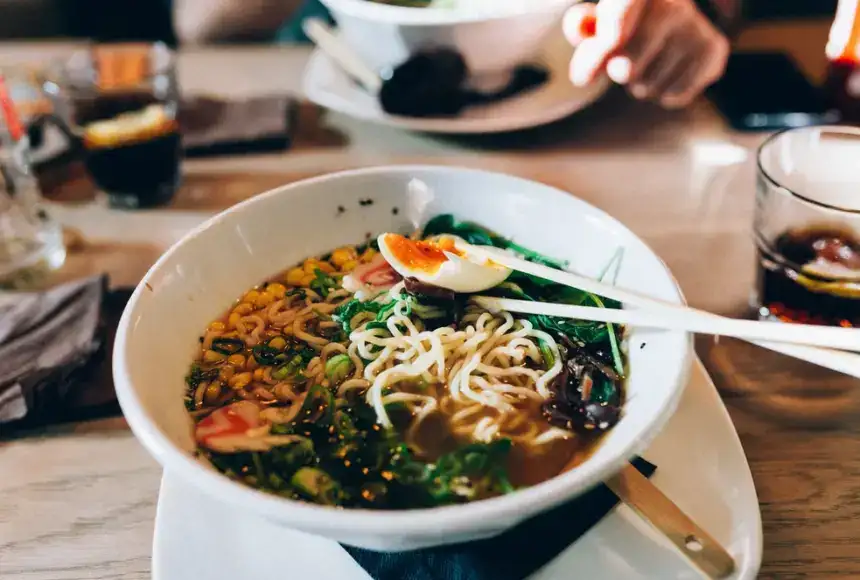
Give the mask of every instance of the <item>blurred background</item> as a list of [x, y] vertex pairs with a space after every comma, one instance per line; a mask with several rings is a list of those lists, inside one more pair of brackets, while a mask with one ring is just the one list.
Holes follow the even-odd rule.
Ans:
[[[100, 41], [160, 40], [174, 46], [176, 42], [168, 0], [37, 0], [0, 0], [0, 40], [19, 38], [37, 39], [54, 38], [88, 38]], [[837, 0], [747, 0], [745, 4], [746, 18], [751, 21], [834, 14]]]

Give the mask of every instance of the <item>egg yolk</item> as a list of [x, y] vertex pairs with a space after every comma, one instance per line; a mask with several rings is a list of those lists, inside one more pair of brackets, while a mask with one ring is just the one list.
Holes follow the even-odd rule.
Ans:
[[438, 241], [415, 241], [396, 234], [387, 234], [384, 238], [384, 242], [393, 257], [406, 268], [413, 271], [419, 271], [432, 274], [438, 271], [442, 264], [449, 261], [444, 252], [459, 253], [454, 246], [454, 240], [445, 238]]

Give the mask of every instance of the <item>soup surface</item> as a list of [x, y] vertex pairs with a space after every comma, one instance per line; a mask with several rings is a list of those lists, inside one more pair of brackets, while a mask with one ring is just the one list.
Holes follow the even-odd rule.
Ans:
[[[582, 462], [621, 414], [625, 368], [621, 329], [613, 325], [483, 310], [471, 301], [471, 294], [449, 290], [464, 283], [438, 274], [450, 271], [455, 258], [448, 234], [475, 245], [494, 246], [558, 269], [564, 264], [526, 249], [474, 224], [457, 222], [451, 215], [441, 215], [410, 238], [387, 234], [366, 245], [339, 248], [323, 256], [310, 258], [250, 290], [202, 333], [199, 352], [187, 377], [186, 405], [192, 418], [199, 452], [228, 477], [275, 494], [321, 504], [356, 508], [409, 509], [467, 502], [507, 493], [546, 480]], [[512, 298], [618, 308], [619, 304], [581, 291], [515, 272], [479, 293]], [[419, 281], [421, 270], [439, 278], [439, 286]], [[608, 269], [620, 264], [620, 253]]]

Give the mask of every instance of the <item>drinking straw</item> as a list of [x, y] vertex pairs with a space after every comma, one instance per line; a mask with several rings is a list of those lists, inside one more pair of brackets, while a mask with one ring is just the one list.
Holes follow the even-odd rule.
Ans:
[[0, 73], [0, 110], [2, 110], [3, 116], [9, 135], [14, 143], [18, 141], [24, 136], [24, 128], [7, 88], [4, 76]]

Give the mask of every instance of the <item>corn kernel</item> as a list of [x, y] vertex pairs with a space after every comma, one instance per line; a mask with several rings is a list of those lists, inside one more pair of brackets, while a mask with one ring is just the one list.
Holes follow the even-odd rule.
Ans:
[[286, 346], [286, 340], [279, 336], [272, 339], [268, 342], [268, 346], [279, 350], [283, 350]]
[[338, 267], [342, 268], [345, 263], [351, 260], [355, 260], [357, 256], [355, 249], [351, 247], [344, 247], [333, 251], [330, 259], [331, 263]]
[[318, 269], [327, 274], [333, 273], [336, 269], [327, 261], [319, 261], [316, 265]]
[[243, 302], [254, 305], [260, 294], [260, 292], [256, 290], [251, 290], [246, 293], [243, 298]]
[[219, 397], [221, 393], [221, 384], [217, 381], [212, 381], [208, 386], [204, 394], [204, 401], [209, 404], [213, 404]]
[[253, 371], [253, 376], [254, 380], [260, 381], [264, 380], [265, 376], [265, 370], [262, 368], [258, 368]]
[[232, 354], [227, 359], [228, 363], [236, 367], [242, 368], [245, 365], [246, 359], [244, 355], [238, 354]]
[[226, 382], [234, 375], [236, 370], [233, 366], [226, 365], [222, 366], [219, 372], [219, 377], [221, 381]]
[[224, 333], [221, 337], [222, 338], [238, 338], [238, 334], [235, 330]]
[[233, 309], [233, 313], [241, 315], [246, 315], [251, 313], [254, 311], [254, 307], [250, 304], [243, 302], [237, 306]]
[[214, 363], [219, 362], [225, 360], [226, 356], [213, 350], [205, 350], [203, 357], [204, 362]]
[[301, 286], [305, 287], [309, 287], [312, 281], [316, 280], [316, 276], [313, 274], [305, 274], [301, 281]]
[[228, 320], [228, 326], [231, 328], [236, 328], [240, 321], [241, 316], [237, 313], [234, 312], [229, 315]]
[[258, 294], [254, 304], [258, 308], [264, 308], [270, 305], [275, 301], [275, 296], [268, 292], [262, 292]]
[[300, 286], [305, 273], [301, 268], [293, 268], [287, 272], [285, 279], [288, 285], [293, 286]]
[[367, 263], [373, 260], [377, 252], [372, 248], [368, 247], [360, 256], [360, 261], [363, 263]]
[[304, 263], [302, 268], [305, 274], [314, 274], [316, 269], [318, 268], [318, 262], [312, 258], [308, 258]]
[[286, 293], [286, 287], [279, 283], [272, 283], [266, 286], [266, 292], [272, 294], [275, 298], [279, 300], [284, 298]]
[[245, 387], [251, 382], [252, 376], [251, 372], [245, 372], [234, 375], [228, 382], [228, 383], [232, 388], [236, 389], [240, 389]]
[[246, 365], [247, 370], [252, 370], [258, 368], [259, 366], [254, 356], [249, 356]]
[[209, 330], [211, 331], [220, 332], [225, 330], [226, 326], [223, 322], [219, 321], [214, 321], [216, 322], [212, 322], [209, 326]]
[[357, 267], [358, 263], [357, 260], [348, 260], [341, 265], [341, 270], [344, 272], [349, 272], [353, 270]]

